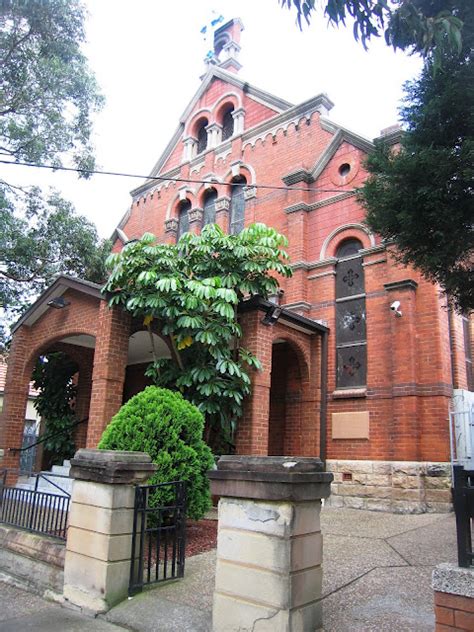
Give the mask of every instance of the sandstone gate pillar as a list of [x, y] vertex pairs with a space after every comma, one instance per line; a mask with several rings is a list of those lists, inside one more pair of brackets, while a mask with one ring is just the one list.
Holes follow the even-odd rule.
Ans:
[[213, 611], [213, 632], [249, 632], [257, 629], [261, 632], [304, 632], [322, 630], [321, 595], [322, 573], [322, 539], [320, 529], [321, 499], [329, 497], [332, 474], [323, 471], [323, 465], [319, 458], [225, 456], [220, 459], [216, 470], [209, 473], [212, 494], [219, 495], [217, 564]]
[[64, 572], [64, 597], [66, 601], [88, 613], [98, 614], [107, 610], [127, 597], [130, 571], [135, 490], [134, 484], [148, 479], [156, 469], [147, 453], [135, 452], [81, 449], [71, 461], [70, 477], [74, 478], [69, 519]]

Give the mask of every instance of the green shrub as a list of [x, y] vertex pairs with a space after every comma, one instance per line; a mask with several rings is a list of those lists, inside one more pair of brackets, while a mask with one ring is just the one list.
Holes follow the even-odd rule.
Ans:
[[[202, 438], [204, 423], [203, 415], [196, 407], [184, 399], [180, 393], [153, 386], [149, 386], [127, 402], [113, 418], [105, 430], [99, 444], [99, 449], [141, 451], [148, 453], [159, 469], [147, 483], [155, 484], [181, 480], [186, 482], [187, 494], [187, 515], [194, 519], [200, 519], [211, 506], [209, 486], [206, 472], [212, 468], [214, 463], [211, 451]], [[164, 491], [155, 494], [150, 500], [152, 506], [172, 501]]]

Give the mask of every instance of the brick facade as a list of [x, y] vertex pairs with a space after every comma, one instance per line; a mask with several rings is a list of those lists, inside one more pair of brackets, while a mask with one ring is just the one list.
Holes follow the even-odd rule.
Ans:
[[[146, 231], [154, 233], [160, 241], [174, 243], [177, 234], [180, 202], [189, 201], [192, 214], [191, 230], [199, 232], [205, 195], [212, 189], [216, 191], [216, 222], [228, 231], [233, 180], [245, 177], [245, 225], [262, 221], [288, 236], [293, 278], [281, 280], [283, 307], [329, 326], [326, 399], [321, 401], [321, 338], [284, 325], [264, 326], [261, 312], [246, 313], [243, 318], [244, 344], [258, 356], [264, 369], [253, 376], [253, 391], [246, 404], [244, 418], [239, 422], [237, 448], [240, 453], [264, 454], [275, 453], [317, 455], [321, 452], [320, 413], [327, 403], [326, 455], [333, 463], [348, 461], [437, 464], [449, 461], [448, 411], [453, 387], [467, 387], [465, 335], [460, 317], [449, 312], [439, 289], [414, 270], [398, 265], [391, 250], [364, 226], [364, 212], [353, 191], [366, 177], [363, 162], [373, 143], [331, 121], [327, 115], [333, 103], [323, 94], [296, 106], [247, 84], [236, 76], [237, 61], [211, 63], [199, 89], [182, 116], [179, 129], [150, 174], [162, 179], [150, 179], [132, 192], [133, 203], [114, 234], [114, 252], [121, 249], [126, 239], [138, 238]], [[91, 400], [87, 445], [95, 446], [106, 423], [122, 402], [126, 375], [141, 383], [136, 370], [127, 369], [127, 343], [131, 329], [126, 316], [95, 302], [92, 315], [84, 304], [83, 327], [67, 319], [67, 329], [60, 329], [66, 314], [47, 312], [35, 326], [34, 356], [44, 340], [59, 340], [73, 332], [93, 335], [96, 341], [91, 382]], [[356, 238], [364, 276], [366, 380], [355, 388], [337, 386], [337, 305], [336, 286], [339, 248]], [[18, 369], [14, 358], [8, 388], [15, 393], [1, 441], [18, 445], [20, 432], [12, 430], [19, 422], [31, 360], [27, 358]], [[368, 432], [359, 436], [350, 423], [333, 437], [332, 414], [361, 412], [368, 421]], [[16, 333], [12, 354], [24, 354], [30, 334], [23, 326]], [[223, 113], [233, 108], [234, 134], [222, 142]], [[197, 154], [197, 134], [204, 120], [208, 134], [208, 147]], [[224, 26], [230, 37], [241, 37], [237, 20]], [[389, 308], [394, 301], [400, 301], [401, 318]], [[351, 359], [354, 366], [365, 362]]]

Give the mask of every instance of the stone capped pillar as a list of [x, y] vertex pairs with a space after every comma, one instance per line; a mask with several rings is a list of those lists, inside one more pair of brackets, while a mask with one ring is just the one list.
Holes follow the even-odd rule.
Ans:
[[213, 632], [249, 632], [257, 629], [261, 632], [312, 632], [322, 629], [321, 593], [322, 581], [322, 538], [320, 528], [321, 499], [329, 497], [332, 474], [323, 471], [323, 465], [319, 458], [279, 457], [222, 456], [218, 463], [217, 470], [209, 472], [212, 494], [219, 496], [217, 561], [213, 611]]
[[66, 601], [86, 612], [96, 614], [106, 611], [127, 597], [130, 573], [134, 504], [135, 493], [134, 484], [149, 479], [156, 469], [148, 453], [136, 452], [80, 449], [71, 461], [70, 476], [74, 479], [69, 517], [64, 573], [64, 597]]

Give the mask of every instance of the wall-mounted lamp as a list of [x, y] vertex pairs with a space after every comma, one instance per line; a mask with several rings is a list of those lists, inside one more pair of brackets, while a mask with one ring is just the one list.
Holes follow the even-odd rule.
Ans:
[[391, 311], [394, 312], [394, 313], [396, 317], [400, 317], [402, 316], [402, 312], [400, 309], [400, 301], [394, 301], [390, 306]]
[[282, 308], [276, 305], [269, 310], [261, 321], [265, 325], [275, 325], [279, 318], [282, 312]]
[[63, 296], [59, 296], [50, 300], [47, 304], [48, 306], [56, 309], [60, 309], [64, 308], [69, 305], [70, 305], [70, 301], [65, 300]]

